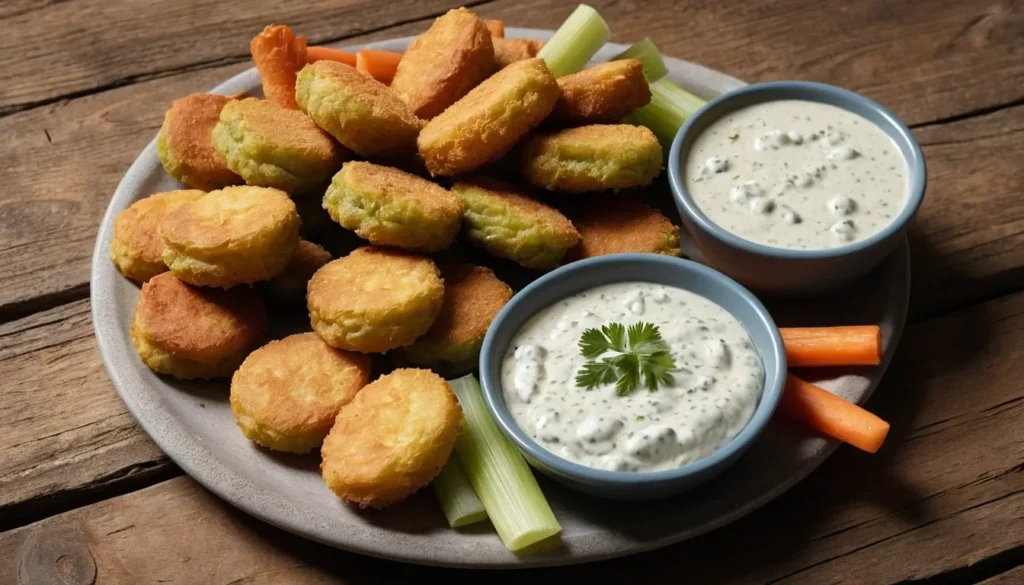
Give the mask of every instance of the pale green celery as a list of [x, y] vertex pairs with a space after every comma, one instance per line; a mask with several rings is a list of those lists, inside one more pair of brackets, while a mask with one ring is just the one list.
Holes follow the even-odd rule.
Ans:
[[632, 46], [611, 60], [634, 59], [639, 60], [643, 67], [643, 72], [646, 79], [649, 83], [656, 81], [664, 77], [668, 74], [668, 70], [658, 49], [650, 38], [645, 38]]
[[661, 79], [650, 84], [651, 100], [649, 104], [636, 109], [630, 115], [632, 120], [652, 130], [667, 151], [679, 130], [689, 117], [705, 104], [704, 100], [686, 91], [667, 79]]
[[607, 24], [596, 10], [585, 4], [580, 4], [575, 10], [563, 23], [551, 38], [538, 53], [537, 57], [542, 58], [556, 77], [578, 72], [608, 40], [610, 32]]
[[509, 550], [516, 551], [559, 533], [561, 528], [523, 456], [502, 433], [487, 410], [476, 378], [472, 374], [448, 382], [463, 408], [464, 426], [455, 446], [455, 450], [470, 484], [486, 510], [500, 538]]
[[465, 526], [486, 519], [487, 513], [477, 496], [464, 473], [457, 457], [451, 457], [431, 485], [451, 528], [455, 528]]

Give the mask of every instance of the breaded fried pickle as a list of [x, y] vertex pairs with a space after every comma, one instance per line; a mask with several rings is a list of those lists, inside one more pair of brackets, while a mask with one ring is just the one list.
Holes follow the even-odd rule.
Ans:
[[477, 177], [454, 185], [452, 190], [464, 203], [464, 229], [469, 240], [495, 256], [510, 259], [527, 268], [546, 270], [558, 265], [566, 251], [578, 242], [579, 234], [568, 219], [554, 208], [543, 204], [510, 185], [498, 180], [484, 177]]
[[448, 247], [458, 232], [462, 217], [462, 204], [459, 199], [441, 186], [398, 169], [360, 161], [350, 161], [336, 174], [324, 197], [324, 207], [335, 221], [376, 245], [394, 246], [421, 252], [434, 252]]
[[118, 214], [114, 223], [114, 232], [110, 250], [111, 257], [119, 271], [128, 278], [141, 282], [168, 270], [162, 257], [165, 246], [159, 234], [159, 225], [166, 213], [185, 203], [196, 200], [206, 194], [201, 190], [178, 190], [155, 194], [136, 202]]
[[164, 243], [163, 260], [177, 277], [192, 284], [201, 286], [228, 287], [270, 279], [282, 272], [291, 258], [299, 237], [299, 217], [294, 204], [285, 192], [274, 189], [246, 186], [234, 186], [211, 192], [191, 202], [183, 204], [166, 214], [160, 225], [160, 234]]
[[290, 193], [306, 188], [314, 187], [326, 181], [349, 155], [341, 148], [308, 117], [300, 112], [279, 106], [264, 100], [248, 98], [227, 103], [221, 111], [219, 121], [212, 131], [213, 146], [226, 161], [229, 168], [240, 176], [250, 185], [276, 188]]
[[253, 289], [242, 287], [227, 291], [189, 286], [169, 273], [163, 273], [148, 280], [143, 286], [136, 305], [130, 333], [134, 348], [144, 363], [152, 370], [184, 379], [228, 377], [242, 362], [248, 353], [258, 344], [266, 325], [266, 311], [262, 300]]
[[428, 370], [398, 369], [364, 387], [351, 402], [342, 408], [321, 449], [322, 460], [321, 471], [327, 486], [344, 501], [362, 507], [382, 508], [404, 499], [434, 479], [450, 455], [462, 425], [462, 409], [445, 380]]
[[650, 253], [680, 256], [680, 230], [663, 214], [645, 203], [624, 195], [608, 195], [580, 205], [568, 215], [581, 236], [578, 246], [570, 251], [567, 256], [573, 260], [618, 253]]
[[633, 109], [648, 104], [651, 97], [650, 89], [644, 77], [642, 63], [634, 58], [603, 63], [576, 73], [558, 78], [561, 95], [551, 115], [553, 119], [566, 123], [577, 124], [612, 124], [620, 122]]
[[416, 138], [423, 124], [413, 113], [410, 107], [385, 85], [347, 65], [330, 61], [318, 61], [305, 66], [297, 76], [296, 99], [300, 109], [342, 144], [362, 156], [396, 158], [413, 154], [416, 149]]
[[534, 58], [544, 45], [544, 41], [529, 39], [518, 39], [492, 38], [492, 42], [494, 51], [494, 58], [498, 68], [504, 68], [513, 63], [524, 60]]
[[471, 171], [499, 158], [510, 150], [518, 140], [543, 120], [551, 111], [559, 95], [557, 82], [541, 59], [530, 59], [513, 64], [490, 77], [426, 125], [417, 140], [419, 150], [429, 171], [435, 175], [449, 176]]
[[207, 191], [243, 182], [241, 178], [229, 169], [223, 156], [215, 151], [212, 141], [212, 131], [218, 122], [221, 110], [228, 102], [239, 98], [205, 93], [190, 95], [174, 101], [165, 115], [164, 122], [158, 135], [156, 149], [162, 165], [168, 174], [190, 187]]
[[263, 446], [276, 450], [297, 453], [307, 453], [320, 445], [333, 425], [338, 411], [354, 397], [369, 381], [370, 361], [366, 355], [334, 349], [323, 342], [314, 332], [290, 335], [278, 341], [273, 341], [250, 354], [234, 374], [231, 381], [230, 402], [235, 421], [247, 438]]
[[465, 8], [457, 8], [436, 19], [429, 29], [417, 37], [404, 53], [390, 87], [397, 95], [411, 107], [414, 114], [427, 121], [436, 116], [467, 93], [496, 70], [490, 32], [483, 22], [472, 12]]
[[381, 352], [410, 344], [427, 331], [439, 313], [443, 299], [444, 287], [438, 269], [429, 257], [382, 248], [364, 247], [354, 251], [347, 256], [328, 263], [315, 273], [308, 286], [307, 301], [312, 327], [328, 343], [337, 348], [366, 353]]
[[314, 273], [321, 267], [332, 260], [331, 254], [318, 244], [305, 240], [300, 239], [291, 258], [283, 271], [278, 275], [266, 282], [266, 288], [270, 295], [284, 301], [304, 300], [307, 286]]
[[522, 173], [532, 184], [549, 190], [567, 192], [581, 192], [623, 189], [648, 185], [662, 170], [662, 149], [655, 135], [646, 127], [621, 124], [617, 125], [590, 125], [537, 135], [529, 140], [523, 155]]

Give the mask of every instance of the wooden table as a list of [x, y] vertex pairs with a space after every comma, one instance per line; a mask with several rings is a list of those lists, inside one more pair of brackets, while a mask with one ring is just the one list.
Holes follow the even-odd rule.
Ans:
[[[874, 457], [843, 448], [808, 479], [761, 511], [705, 537], [653, 553], [575, 568], [484, 574], [407, 566], [336, 551], [283, 533], [233, 510], [180, 472], [137, 427], [107, 379], [95, 347], [88, 309], [90, 255], [99, 220], [120, 177], [157, 130], [171, 99], [208, 88], [249, 66], [248, 39], [268, 22], [288, 22], [316, 43], [371, 40], [419, 32], [454, 3], [437, 0], [257, 2], [225, 1], [6, 0], [0, 7], [0, 419], [0, 583], [135, 584], [366, 583], [405, 579], [513, 583], [525, 578], [551, 583], [571, 579], [679, 583], [1024, 584], [1024, 214], [1024, 2], [1005, 0], [850, 1], [790, 0], [594, 1], [621, 42], [651, 36], [665, 52], [754, 81], [799, 78], [840, 84], [879, 99], [911, 125], [924, 150], [930, 173], [928, 196], [911, 237], [914, 285], [911, 320], [893, 366], [869, 407], [893, 423], [887, 445]], [[484, 17], [504, 19], [510, 25], [556, 28], [575, 2], [539, 0], [479, 0], [468, 3]]]

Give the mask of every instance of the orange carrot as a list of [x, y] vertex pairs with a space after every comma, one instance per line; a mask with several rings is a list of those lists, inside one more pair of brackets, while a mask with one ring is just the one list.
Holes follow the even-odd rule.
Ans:
[[504, 22], [500, 20], [490, 19], [484, 19], [483, 22], [489, 30], [492, 37], [503, 38], [505, 37], [504, 30]]
[[356, 69], [367, 74], [385, 84], [390, 84], [394, 76], [403, 54], [378, 50], [365, 49], [357, 52], [356, 57]]
[[788, 374], [785, 388], [779, 406], [779, 412], [792, 419], [803, 423], [815, 430], [870, 453], [875, 453], [883, 443], [889, 430], [890, 425], [875, 415], [819, 387]]
[[251, 40], [250, 50], [262, 82], [265, 97], [268, 101], [287, 108], [298, 109], [295, 99], [296, 74], [307, 62], [306, 37], [296, 36], [291, 28], [285, 25], [269, 25]]
[[322, 60], [336, 61], [354, 67], [356, 66], [356, 54], [341, 50], [318, 46], [307, 48], [307, 62], [311, 63]]
[[880, 363], [882, 351], [880, 328], [872, 324], [871, 326], [855, 326], [792, 328], [780, 328], [786, 351], [788, 366], [793, 367], [876, 365]]

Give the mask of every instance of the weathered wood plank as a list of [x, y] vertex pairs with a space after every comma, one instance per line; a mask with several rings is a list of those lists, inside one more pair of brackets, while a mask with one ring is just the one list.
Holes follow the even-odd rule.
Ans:
[[978, 585], [1017, 585], [1024, 582], [1024, 564], [1013, 569], [980, 582]]

